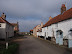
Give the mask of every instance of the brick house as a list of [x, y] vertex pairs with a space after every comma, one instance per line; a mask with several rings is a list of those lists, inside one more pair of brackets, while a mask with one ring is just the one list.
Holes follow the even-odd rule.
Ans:
[[33, 35], [36, 36], [37, 36], [37, 31], [41, 30], [43, 26], [43, 22], [41, 22], [41, 25], [37, 25], [37, 26], [33, 28]]

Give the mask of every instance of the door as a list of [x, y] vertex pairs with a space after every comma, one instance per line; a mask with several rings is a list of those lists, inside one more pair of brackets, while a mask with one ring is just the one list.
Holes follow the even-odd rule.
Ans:
[[45, 33], [45, 41], [46, 39], [46, 31]]
[[56, 44], [59, 44], [59, 32], [56, 32]]
[[63, 32], [61, 30], [60, 34], [59, 43], [59, 45], [63, 45]]
[[59, 30], [55, 33], [57, 33], [56, 38], [56, 43], [60, 45], [63, 45], [63, 32], [60, 30]]

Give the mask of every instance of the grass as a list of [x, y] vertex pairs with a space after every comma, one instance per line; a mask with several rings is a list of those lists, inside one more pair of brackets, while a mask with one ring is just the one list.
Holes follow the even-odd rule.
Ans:
[[19, 45], [15, 43], [13, 43], [9, 45], [8, 49], [2, 48], [4, 49], [0, 49], [0, 54], [14, 54], [17, 50]]

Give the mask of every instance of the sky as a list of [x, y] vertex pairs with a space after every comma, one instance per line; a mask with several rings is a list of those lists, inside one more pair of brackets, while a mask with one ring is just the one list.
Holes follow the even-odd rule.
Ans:
[[61, 13], [60, 11], [62, 11], [60, 9], [62, 4], [65, 4], [67, 8], [67, 10], [71, 8], [72, 8], [72, 0], [0, 0], [0, 17], [3, 12], [6, 14], [6, 17], [7, 15], [6, 20], [10, 22], [10, 23], [14, 23], [19, 22], [19, 26], [20, 32], [29, 32], [29, 30], [34, 28], [36, 25], [41, 24], [42, 21], [44, 25], [47, 21], [48, 21], [50, 16], [53, 18], [54, 17]]

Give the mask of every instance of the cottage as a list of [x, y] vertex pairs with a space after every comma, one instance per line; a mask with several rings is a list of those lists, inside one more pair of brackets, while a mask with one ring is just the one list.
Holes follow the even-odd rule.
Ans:
[[12, 24], [9, 23], [6, 19], [6, 14], [5, 16], [4, 12], [0, 18], [0, 39], [3, 39], [14, 36], [14, 32], [13, 28], [14, 28]]
[[[42, 35], [46, 38], [44, 39], [48, 38], [52, 38], [50, 39], [54, 41], [56, 40], [56, 43], [60, 44], [58, 45], [63, 45], [64, 43], [66, 46], [69, 42], [69, 47], [72, 47], [72, 8], [71, 8], [68, 10], [66, 10], [65, 4], [62, 4], [61, 10], [61, 14], [60, 14], [57, 16], [53, 18], [50, 17], [49, 21], [44, 25], [42, 29], [42, 33], [45, 35]], [[65, 44], [65, 42], [66, 42], [66, 43]]]
[[41, 30], [43, 26], [43, 23], [41, 21], [41, 25], [37, 25], [37, 26], [33, 28], [33, 34], [34, 36], [38, 36], [37, 33], [37, 31]]

